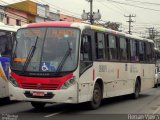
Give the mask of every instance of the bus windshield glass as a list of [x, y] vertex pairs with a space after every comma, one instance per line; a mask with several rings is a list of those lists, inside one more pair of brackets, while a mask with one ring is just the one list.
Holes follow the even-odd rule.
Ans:
[[80, 32], [80, 30], [73, 28], [65, 28], [59, 27], [61, 28], [55, 27], [37, 27], [35, 28], [25, 28], [18, 30], [16, 37], [16, 41], [14, 45], [12, 60], [11, 68], [14, 70], [20, 71], [35, 72], [67, 72], [72, 71], [77, 68], [78, 56], [78, 47]]

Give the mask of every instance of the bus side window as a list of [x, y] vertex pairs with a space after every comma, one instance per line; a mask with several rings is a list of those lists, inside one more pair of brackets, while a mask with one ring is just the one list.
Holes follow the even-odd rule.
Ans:
[[120, 43], [120, 52], [119, 50], [120, 55], [120, 59], [123, 60], [127, 60], [127, 41], [124, 37], [120, 37], [119, 39]]
[[112, 35], [108, 35], [109, 45], [109, 59], [112, 60], [117, 60], [118, 56], [117, 50], [117, 46], [116, 37]]
[[92, 58], [91, 43], [91, 36], [87, 35], [84, 35], [82, 38], [81, 44], [80, 57], [80, 74], [82, 74], [87, 68], [89, 66], [92, 64], [92, 60], [91, 62]]
[[90, 44], [91, 39], [90, 36], [85, 36], [82, 38], [81, 47], [81, 56], [80, 57], [82, 61], [90, 61], [91, 59], [91, 42]]
[[102, 33], [97, 33], [96, 36], [96, 49], [97, 55], [97, 59], [100, 59], [101, 60], [105, 58], [105, 47], [104, 38], [104, 34]]
[[[152, 54], [151, 58], [151, 62], [155, 62], [156, 59], [155, 56], [154, 44], [152, 42], [151, 44], [151, 54]], [[157, 59], [159, 59], [160, 57], [160, 52], [158, 51]]]
[[138, 51], [137, 46], [138, 48], [137, 43], [137, 41], [136, 40], [132, 40], [131, 38], [130, 42], [130, 46], [131, 56], [131, 61], [134, 62], [139, 61]]
[[146, 58], [147, 62], [152, 62], [152, 48], [151, 43], [146, 43]]
[[141, 62], [144, 62], [145, 60], [145, 47], [144, 42], [141, 42], [140, 40], [139, 45], [139, 58]]

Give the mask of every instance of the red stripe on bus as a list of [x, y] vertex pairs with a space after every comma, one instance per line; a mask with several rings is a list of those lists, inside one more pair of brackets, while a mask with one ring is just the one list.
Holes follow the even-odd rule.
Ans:
[[119, 68], [117, 71], [117, 78], [119, 78]]
[[93, 82], [95, 78], [95, 70], [93, 68]]
[[[34, 89], [49, 90], [57, 90], [61, 88], [61, 87], [65, 82], [73, 77], [73, 74], [71, 73], [61, 77], [34, 77], [20, 76], [16, 74], [13, 72], [11, 72], [12, 77], [17, 81], [19, 87], [25, 89]], [[38, 86], [39, 85], [42, 87], [38, 88]]]

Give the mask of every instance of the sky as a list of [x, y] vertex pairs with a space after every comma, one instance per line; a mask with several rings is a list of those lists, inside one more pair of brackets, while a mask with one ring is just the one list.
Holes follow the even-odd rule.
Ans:
[[[154, 28], [155, 30], [160, 31], [160, 0], [113, 0], [93, 0], [93, 11], [96, 13], [99, 8], [102, 17], [101, 20], [106, 21], [117, 22], [122, 24], [122, 30], [126, 31], [124, 32], [128, 31], [128, 23], [125, 21], [128, 21], [128, 17], [124, 17], [130, 14], [137, 17], [133, 17], [132, 20], [135, 21], [132, 25], [133, 26], [132, 29], [134, 33], [140, 33], [147, 34], [147, 28], [155, 27]], [[88, 13], [90, 9], [90, 5], [88, 1], [86, 0], [31, 0], [38, 3], [47, 4], [50, 6], [50, 11], [55, 12], [57, 12], [57, 10], [60, 10], [60, 12], [81, 18], [81, 16], [84, 9]], [[9, 4], [9, 3], [13, 3], [22, 1], [24, 0], [0, 0], [0, 3], [5, 4], [5, 3], [1, 1], [4, 1]]]

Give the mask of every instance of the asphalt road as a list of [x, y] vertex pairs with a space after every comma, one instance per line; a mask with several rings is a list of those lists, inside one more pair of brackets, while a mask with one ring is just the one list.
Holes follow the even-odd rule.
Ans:
[[87, 109], [85, 104], [72, 105], [70, 104], [50, 104], [46, 106], [43, 110], [36, 110], [27, 102], [10, 102], [6, 99], [4, 99], [0, 100], [0, 111], [2, 120], [90, 120], [88, 119], [95, 120], [126, 120], [130, 120], [143, 119], [143, 118], [147, 120], [160, 120], [160, 87], [158, 88], [153, 88], [142, 93], [141, 94], [139, 99], [135, 100], [131, 99], [130, 96], [125, 96], [110, 98], [103, 100], [100, 108], [96, 110], [89, 110]]

